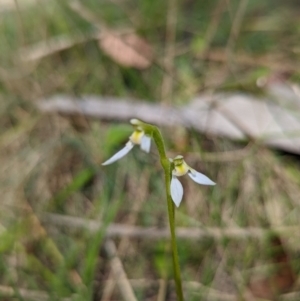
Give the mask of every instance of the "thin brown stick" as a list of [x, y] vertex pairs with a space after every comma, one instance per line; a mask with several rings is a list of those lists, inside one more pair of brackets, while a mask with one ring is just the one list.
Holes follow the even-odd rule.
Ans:
[[[149, 173], [145, 172], [140, 178], [134, 177], [129, 179], [129, 192], [133, 201], [133, 205], [127, 220], [126, 225], [132, 225], [136, 223], [137, 215], [140, 210], [144, 200], [145, 200], [148, 193]], [[102, 296], [101, 301], [110, 301], [111, 297], [114, 290], [115, 284], [113, 272], [112, 271], [108, 277], [109, 281], [104, 287]], [[118, 249], [118, 254], [121, 254], [125, 252], [129, 245], [129, 237], [122, 237]]]
[[[253, 151], [253, 147], [256, 146], [251, 142], [244, 147], [244, 148], [236, 150], [230, 151], [218, 152], [206, 153], [202, 153], [200, 154], [200, 158], [202, 162], [223, 162], [240, 161], [244, 159], [248, 156], [250, 156]], [[190, 163], [193, 162], [199, 161], [199, 153], [186, 153], [185, 156]], [[175, 157], [176, 155], [171, 152], [170, 153], [170, 157]]]
[[[300, 226], [287, 226], [283, 227], [275, 227], [271, 229], [267, 229], [255, 227], [241, 228], [236, 227], [224, 228], [211, 227], [207, 228], [186, 228], [178, 227], [176, 231], [177, 237], [179, 239], [189, 239], [200, 240], [209, 237], [219, 240], [225, 237], [235, 239], [243, 239], [254, 238], [261, 239], [267, 234], [276, 232], [282, 235], [290, 235], [290, 233], [296, 233], [300, 230]], [[168, 229], [147, 228], [135, 226], [129, 226], [121, 224], [112, 224], [107, 228], [106, 237], [111, 238], [126, 236], [134, 238], [158, 240], [161, 239], [168, 239], [170, 238]], [[100, 222], [93, 220], [89, 220], [81, 218], [54, 214], [44, 214], [41, 218], [44, 222], [53, 225], [51, 226], [66, 227], [75, 230], [82, 230], [86, 229], [92, 232], [98, 231], [103, 226]]]
[[[183, 287], [191, 294], [195, 294], [198, 292], [204, 293], [203, 292], [209, 293], [212, 298], [217, 298], [219, 301], [219, 299], [223, 301], [237, 301], [238, 299], [235, 295], [220, 291], [221, 290], [214, 289], [199, 282], [193, 281], [187, 281], [183, 282]], [[157, 286], [159, 286], [162, 280], [165, 280], [163, 279], [159, 279], [155, 280], [151, 279], [147, 279], [143, 278], [144, 279], [128, 279], [128, 280], [132, 287], [137, 288], [142, 288], [146, 289], [150, 287]], [[170, 287], [174, 287], [174, 285], [173, 281], [168, 281], [167, 280], [166, 285]], [[103, 282], [106, 284], [112, 280], [110, 280]]]
[[71, 37], [64, 35], [57, 36], [50, 38], [45, 41], [41, 41], [32, 45], [27, 46], [23, 47], [19, 50], [18, 55], [23, 62], [33, 62], [54, 54], [61, 51], [71, 48], [75, 46], [89, 41], [90, 40], [98, 39], [101, 37], [100, 32], [96, 32], [89, 35], [79, 35]]
[[[274, 71], [292, 71], [299, 70], [299, 64], [296, 63], [298, 62], [283, 61], [281, 57], [280, 61], [277, 56], [273, 54], [264, 55], [256, 56], [251, 56], [246, 53], [237, 52], [239, 53], [235, 53], [234, 59], [237, 64], [251, 67], [255, 66], [266, 67]], [[227, 54], [224, 50], [220, 49], [211, 50], [205, 56], [201, 53], [197, 54], [197, 58], [209, 60], [218, 63], [226, 63], [228, 60]], [[185, 49], [181, 49], [180, 52], [177, 52], [177, 55], [181, 55], [187, 51], [189, 51], [189, 47]]]
[[110, 259], [111, 264], [111, 268], [117, 283], [119, 289], [125, 301], [137, 301], [136, 297], [134, 293], [131, 285], [124, 270], [122, 263], [120, 259], [117, 255], [117, 252], [116, 247], [113, 241], [111, 240], [107, 240], [104, 245], [104, 247]]
[[[12, 298], [20, 296], [24, 299], [27, 300], [25, 299], [40, 301], [52, 300], [52, 296], [50, 296], [47, 292], [41, 291], [30, 290], [21, 288], [15, 289], [13, 287], [0, 285], [0, 296], [4, 297]], [[59, 300], [65, 301], [69, 301], [74, 300], [71, 296], [70, 298], [65, 298]]]
[[168, 284], [167, 279], [160, 279], [159, 282], [159, 287], [158, 292], [157, 301], [165, 301], [166, 297], [167, 290], [167, 286]]

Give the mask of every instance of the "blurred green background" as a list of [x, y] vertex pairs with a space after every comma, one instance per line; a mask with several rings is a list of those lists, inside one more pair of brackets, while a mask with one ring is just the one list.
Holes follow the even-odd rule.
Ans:
[[[84, 95], [112, 96], [163, 105], [167, 107], [184, 108], [195, 95], [205, 92], [245, 92], [258, 97], [266, 92], [256, 84], [260, 78], [298, 84], [299, 78], [300, 1], [258, 0], [210, 0], [165, 1], [99, 0], [72, 1], [56, 0], [0, 0], [0, 181], [0, 300], [176, 300], [172, 278], [171, 251], [168, 236], [168, 222], [162, 172], [154, 146], [149, 156], [136, 148], [123, 159], [110, 166], [102, 167], [101, 163], [124, 146], [132, 128], [119, 120], [99, 119], [55, 113], [43, 114], [37, 107], [38, 103], [58, 94], [80, 97]], [[180, 260], [186, 300], [299, 300], [298, 285], [300, 242], [299, 238], [300, 190], [299, 157], [268, 148], [253, 141], [234, 142], [226, 138], [203, 134], [179, 126], [172, 128], [161, 128], [170, 156], [182, 154], [190, 165], [208, 176], [218, 184], [213, 188], [200, 186], [183, 177], [184, 199], [176, 214], [176, 225], [187, 229], [178, 238]], [[126, 34], [139, 41], [141, 57], [134, 51], [130, 62], [121, 63], [124, 48], [115, 47]], [[150, 230], [142, 235], [134, 234], [140, 227]], [[117, 41], [109, 40], [111, 32], [117, 35]], [[203, 230], [196, 239], [191, 233]], [[157, 238], [164, 230], [167, 234]]]

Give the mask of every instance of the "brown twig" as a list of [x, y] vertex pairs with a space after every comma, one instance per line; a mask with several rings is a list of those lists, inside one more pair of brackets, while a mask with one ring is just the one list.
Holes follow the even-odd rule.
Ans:
[[115, 278], [120, 291], [125, 301], [137, 301], [136, 297], [134, 293], [131, 285], [124, 270], [122, 263], [120, 259], [117, 255], [117, 252], [116, 247], [113, 241], [109, 239], [105, 242], [104, 246], [105, 250], [108, 255], [110, 259], [112, 272], [113, 272], [114, 278]]
[[100, 31], [92, 34], [83, 36], [84, 35], [79, 35], [74, 37], [64, 36], [66, 35], [57, 36], [50, 38], [45, 41], [41, 41], [33, 45], [21, 48], [18, 53], [18, 55], [23, 62], [33, 62], [54, 54], [61, 51], [71, 48], [79, 44], [85, 43], [90, 40], [99, 39], [100, 35]]
[[[19, 296], [23, 297], [22, 298], [22, 299], [26, 299], [40, 301], [52, 300], [52, 296], [50, 296], [47, 292], [41, 291], [30, 290], [21, 288], [15, 289], [13, 287], [0, 285], [0, 295], [3, 297], [13, 298]], [[70, 301], [74, 299], [71, 297], [69, 298], [63, 298], [59, 300], [66, 301]]]
[[[271, 229], [267, 229], [255, 227], [241, 228], [236, 227], [224, 228], [211, 227], [201, 228], [186, 228], [178, 227], [176, 231], [178, 239], [189, 239], [200, 240], [204, 238], [211, 237], [217, 240], [223, 239], [225, 237], [235, 239], [248, 239], [249, 237], [260, 239], [269, 233], [277, 232], [283, 235], [288, 235], [291, 233], [299, 231], [299, 226], [287, 226], [283, 227], [275, 227]], [[169, 239], [169, 230], [167, 229], [148, 228], [135, 226], [129, 226], [121, 224], [111, 224], [107, 229], [105, 234], [107, 238], [121, 237], [125, 236], [135, 238], [159, 240], [160, 239]], [[100, 222], [93, 220], [89, 220], [81, 218], [54, 214], [44, 214], [41, 218], [44, 222], [53, 225], [51, 226], [66, 227], [75, 230], [81, 230], [86, 229], [92, 232], [98, 231], [103, 226]]]
[[[269, 55], [251, 56], [246, 53], [235, 53], [234, 59], [237, 64], [246, 66], [255, 67], [265, 67], [269, 68], [274, 71], [280, 71], [284, 72], [286, 71], [290, 72], [294, 71], [299, 70], [299, 64], [296, 62], [283, 61], [281, 57], [280, 61], [277, 56], [268, 54]], [[220, 49], [211, 50], [205, 56], [201, 53], [197, 54], [197, 58], [209, 60], [218, 63], [225, 63], [229, 60], [225, 51]], [[180, 55], [190, 49], [181, 49], [181, 52], [176, 55]]]
[[[133, 206], [129, 216], [128, 216], [126, 224], [131, 225], [135, 224], [137, 217], [137, 215], [140, 210], [144, 200], [145, 200], [148, 193], [149, 173], [145, 172], [139, 179], [136, 177], [131, 177], [129, 180], [129, 193], [133, 202]], [[109, 281], [104, 287], [102, 296], [101, 301], [109, 301], [113, 292], [115, 284], [113, 271], [108, 277]], [[118, 254], [124, 253], [128, 247], [130, 242], [128, 237], [122, 237], [122, 238], [118, 247]]]

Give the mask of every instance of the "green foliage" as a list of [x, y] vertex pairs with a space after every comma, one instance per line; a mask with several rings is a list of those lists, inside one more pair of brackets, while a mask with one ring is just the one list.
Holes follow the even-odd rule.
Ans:
[[[228, 1], [217, 19], [219, 1], [189, 1], [177, 3], [175, 51], [172, 70], [165, 67], [165, 57], [169, 34], [166, 28], [169, 10], [168, 1], [89, 1], [80, 1], [98, 20], [115, 30], [133, 29], [154, 48], [155, 60], [150, 68], [142, 71], [120, 66], [100, 50], [96, 37], [97, 26], [70, 8], [69, 1], [35, 1], [29, 6], [21, 1], [12, 1], [19, 4], [19, 10], [0, 10], [0, 191], [0, 299], [31, 300], [23, 291], [43, 291], [52, 300], [100, 300], [111, 270], [111, 263], [102, 251], [107, 232], [112, 224], [121, 224], [124, 229], [137, 226], [148, 228], [158, 233], [167, 226], [163, 172], [155, 149], [147, 158], [136, 151], [113, 167], [102, 169], [99, 164], [111, 154], [123, 147], [131, 132], [131, 127], [106, 121], [85, 120], [85, 126], [80, 131], [71, 117], [66, 116], [42, 115], [36, 108], [36, 102], [58, 93], [79, 96], [89, 94], [130, 98], [156, 103], [162, 99], [163, 84], [167, 76], [172, 76], [172, 105], [183, 106], [199, 92], [223, 91], [256, 93], [265, 93], [255, 84], [259, 77], [288, 79], [299, 83], [299, 32], [298, 1], [249, 1], [230, 50], [227, 45], [241, 0]], [[170, 152], [163, 155], [162, 165], [168, 170], [169, 166], [168, 156], [184, 152], [189, 161], [199, 163], [199, 169], [217, 181], [215, 189], [195, 188], [194, 184], [184, 180], [185, 198], [177, 214], [176, 225], [196, 229], [225, 231], [221, 239], [210, 232], [204, 237], [178, 239], [179, 259], [185, 285], [193, 282], [202, 283], [201, 287], [184, 289], [186, 300], [212, 299], [211, 287], [221, 294], [230, 287], [219, 280], [219, 271], [223, 273], [221, 278], [234, 284], [230, 294], [234, 297], [243, 291], [243, 285], [259, 274], [260, 267], [271, 262], [274, 250], [270, 244], [264, 243], [265, 236], [255, 236], [251, 229], [266, 231], [298, 225], [300, 212], [299, 201], [300, 176], [298, 158], [287, 154], [275, 153], [257, 145], [245, 147], [248, 141], [238, 143], [212, 136], [203, 136], [186, 129], [184, 146], [178, 144], [176, 127], [169, 129], [162, 128], [165, 146]], [[113, 238], [118, 248], [127, 239], [127, 248], [118, 254], [139, 300], [156, 300], [159, 289], [158, 278], [172, 278], [170, 243], [168, 239], [150, 240], [147, 236], [138, 238], [118, 236]], [[42, 42], [48, 43], [57, 38], [71, 40], [74, 45], [62, 51], [56, 51], [38, 60], [30, 62], [23, 61], [19, 54]], [[279, 232], [296, 276], [300, 271], [298, 230]], [[48, 213], [102, 223], [99, 228], [92, 230], [44, 220]], [[247, 231], [248, 237], [225, 235], [227, 228]], [[174, 300], [174, 285], [169, 282], [165, 300]], [[115, 289], [111, 300], [121, 300], [120, 290]], [[14, 293], [8, 296], [3, 287], [13, 288]], [[219, 154], [235, 152], [225, 160]], [[203, 57], [203, 50], [208, 50], [207, 57]], [[237, 151], [242, 157], [235, 157]]]

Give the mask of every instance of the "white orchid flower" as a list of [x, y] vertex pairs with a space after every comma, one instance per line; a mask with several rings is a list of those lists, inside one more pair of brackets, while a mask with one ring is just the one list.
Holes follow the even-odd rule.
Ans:
[[148, 153], [150, 152], [151, 144], [151, 137], [146, 135], [141, 126], [139, 126], [140, 122], [139, 120], [135, 119], [131, 119], [130, 122], [134, 127], [135, 129], [131, 136], [130, 135], [129, 140], [126, 144], [125, 147], [118, 152], [109, 159], [103, 163], [101, 164], [104, 165], [108, 165], [120, 159], [130, 152], [134, 146], [135, 145], [140, 145], [140, 148], [144, 151]]
[[172, 178], [170, 188], [173, 201], [178, 208], [182, 200], [183, 194], [183, 187], [181, 183], [177, 178], [178, 176], [182, 176], [186, 174], [194, 181], [199, 184], [206, 185], [213, 185], [217, 184], [208, 178], [208, 177], [201, 173], [193, 169], [184, 161], [183, 156], [180, 155], [176, 157], [172, 160], [171, 158], [170, 161], [174, 163], [174, 168], [172, 172]]

